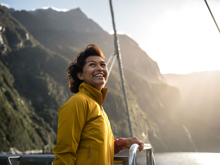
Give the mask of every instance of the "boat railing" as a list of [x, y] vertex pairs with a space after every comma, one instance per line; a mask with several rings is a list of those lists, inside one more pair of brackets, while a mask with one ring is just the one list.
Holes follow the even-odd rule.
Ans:
[[[144, 144], [144, 150], [141, 152], [139, 152], [139, 145], [137, 144], [133, 144], [130, 148], [128, 154], [128, 156], [115, 156], [114, 159], [114, 165], [118, 164], [127, 165], [156, 165], [153, 154], [152, 149], [150, 144]], [[55, 155], [51, 154], [40, 154], [30, 155], [32, 154], [26, 155], [8, 155], [3, 154], [1, 155], [0, 156], [0, 165], [50, 165], [54, 164], [52, 163], [55, 157]]]
[[133, 144], [130, 148], [128, 156], [129, 160], [128, 161], [128, 165], [156, 165], [156, 164], [153, 153], [152, 148], [150, 144], [144, 144], [144, 148], [143, 151], [139, 152], [139, 145], [137, 144]]

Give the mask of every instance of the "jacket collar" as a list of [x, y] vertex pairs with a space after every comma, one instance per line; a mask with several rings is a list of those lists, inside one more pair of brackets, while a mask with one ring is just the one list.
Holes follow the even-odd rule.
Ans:
[[80, 84], [79, 89], [80, 93], [82, 91], [86, 93], [88, 95], [100, 105], [102, 105], [104, 103], [107, 93], [108, 88], [102, 88], [101, 92], [89, 85], [83, 82], [83, 83]]

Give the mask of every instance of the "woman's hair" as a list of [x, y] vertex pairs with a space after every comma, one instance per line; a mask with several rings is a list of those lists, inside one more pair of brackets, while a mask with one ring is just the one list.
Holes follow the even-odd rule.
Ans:
[[93, 44], [90, 44], [77, 55], [73, 62], [71, 62], [67, 70], [68, 78], [69, 88], [72, 93], [76, 93], [79, 92], [79, 88], [80, 84], [84, 81], [80, 80], [77, 76], [77, 73], [81, 73], [83, 72], [83, 68], [85, 64], [86, 60], [87, 57], [92, 56], [99, 56], [104, 59], [105, 59], [103, 53], [99, 47]]

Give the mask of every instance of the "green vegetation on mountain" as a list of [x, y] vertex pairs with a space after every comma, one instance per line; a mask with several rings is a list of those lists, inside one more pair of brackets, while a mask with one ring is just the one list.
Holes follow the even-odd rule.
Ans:
[[52, 145], [55, 140], [55, 134], [53, 130], [48, 124], [44, 122], [43, 118], [39, 117], [34, 111], [34, 109], [30, 106], [28, 101], [25, 97], [21, 96], [18, 92], [13, 86], [15, 82], [14, 78], [10, 72], [4, 64], [0, 61], [0, 74], [1, 78], [0, 83], [0, 121], [1, 119], [0, 126], [0, 147], [2, 151], [7, 151], [11, 147], [15, 147], [21, 150], [42, 149], [46, 145]]

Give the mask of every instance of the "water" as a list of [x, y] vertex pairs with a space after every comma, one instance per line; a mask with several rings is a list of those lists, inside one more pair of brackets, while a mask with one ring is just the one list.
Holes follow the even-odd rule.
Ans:
[[156, 153], [154, 154], [156, 162], [156, 165], [220, 165], [220, 153], [201, 153], [197, 152], [193, 153], [181, 153], [175, 152], [177, 153]]

